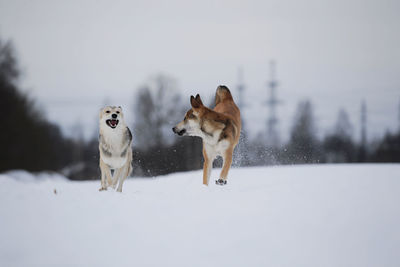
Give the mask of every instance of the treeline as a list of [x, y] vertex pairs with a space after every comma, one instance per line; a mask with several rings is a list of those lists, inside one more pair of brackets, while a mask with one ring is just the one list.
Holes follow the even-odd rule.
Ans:
[[[309, 100], [304, 100], [298, 104], [291, 129], [289, 141], [285, 143], [276, 142], [279, 138], [270, 143], [267, 133], [261, 133], [255, 138], [250, 138], [246, 130], [247, 124], [242, 115], [243, 128], [240, 142], [235, 150], [233, 164], [235, 166], [255, 166], [289, 164], [343, 163], [370, 162], [400, 162], [400, 130], [396, 133], [387, 133], [383, 139], [372, 142], [356, 142], [353, 137], [353, 127], [350, 122], [347, 112], [343, 109], [339, 110], [336, 121], [327, 135], [322, 138], [317, 136], [317, 127], [315, 123], [313, 105]], [[134, 174], [141, 176], [151, 176], [173, 172], [197, 169], [202, 168], [202, 144], [200, 139], [195, 137], [175, 137], [170, 130], [176, 123], [182, 120], [185, 113], [190, 107], [188, 98], [181, 98], [174, 81], [170, 78], [163, 76], [156, 76], [140, 89], [134, 103], [134, 110], [135, 124], [131, 126], [134, 130], [134, 144], [136, 152]], [[221, 166], [221, 160], [217, 160], [214, 165]]]
[[327, 163], [354, 163], [377, 162], [400, 162], [400, 129], [395, 133], [387, 132], [385, 136], [380, 140], [376, 140], [372, 142], [356, 142], [353, 137], [353, 127], [350, 122], [347, 112], [342, 108], [338, 113], [337, 120], [332, 126], [330, 133], [319, 139], [316, 133], [316, 128], [312, 103], [306, 100], [299, 103], [295, 115], [288, 142], [283, 144], [267, 145], [268, 141], [260, 135], [253, 140], [248, 140], [245, 128], [242, 133], [244, 137], [236, 152], [237, 161], [239, 166], [252, 166], [286, 164], [304, 164]]
[[[92, 150], [93, 143], [83, 143], [64, 137], [58, 126], [49, 122], [35, 105], [35, 101], [19, 88], [19, 82], [20, 73], [12, 43], [10, 41], [6, 42], [0, 39], [0, 112], [1, 116], [0, 139], [0, 147], [2, 151], [0, 154], [0, 172], [12, 169], [22, 169], [30, 171], [40, 171], [45, 170], [60, 171], [69, 166], [73, 166], [81, 163], [83, 158], [82, 153], [93, 155], [88, 151]], [[80, 171], [87, 169], [89, 167], [81, 167]], [[90, 164], [82, 164], [86, 166], [90, 166]]]
[[[30, 97], [23, 93], [18, 86], [19, 70], [11, 42], [4, 42], [0, 40], [0, 107], [2, 116], [0, 136], [0, 146], [3, 151], [0, 157], [0, 171], [15, 169], [24, 169], [30, 171], [52, 170], [61, 172], [71, 179], [79, 180], [88, 179], [99, 179], [98, 156], [98, 140], [75, 140], [64, 137], [58, 126], [47, 121]], [[247, 122], [243, 121], [244, 126], [240, 142], [235, 150], [233, 166], [255, 166], [285, 164], [327, 163], [368, 162], [400, 162], [400, 131], [393, 133], [387, 133], [383, 139], [366, 143], [358, 143], [354, 141], [352, 127], [345, 110], [340, 110], [330, 133], [322, 138], [317, 136], [312, 103], [306, 100], [299, 103], [293, 121], [289, 141], [285, 143], [269, 142], [267, 132], [250, 139], [246, 129]], [[129, 125], [134, 135], [133, 143], [134, 149], [133, 176], [155, 176], [180, 171], [196, 170], [202, 168], [202, 140], [196, 137], [176, 137], [171, 129], [176, 123], [182, 120], [186, 111], [190, 108], [188, 96], [182, 96], [174, 79], [164, 75], [157, 75], [148, 80], [139, 90], [133, 101], [133, 111], [134, 124]], [[215, 165], [220, 165], [221, 161], [216, 160]], [[235, 96], [234, 88], [230, 88]]]
[[67, 164], [71, 159], [72, 154], [66, 156], [67, 159], [63, 159], [59, 152], [64, 150], [69, 147], [68, 140], [63, 138], [58, 127], [46, 121], [43, 117], [39, 110], [35, 108], [33, 100], [19, 90], [18, 85], [18, 79], [20, 74], [11, 42], [4, 42], [0, 39], [0, 109], [1, 117], [0, 144], [2, 151], [0, 154], [0, 171], [11, 169], [24, 169], [32, 171], [37, 171], [45, 169], [54, 170], [58, 170]]

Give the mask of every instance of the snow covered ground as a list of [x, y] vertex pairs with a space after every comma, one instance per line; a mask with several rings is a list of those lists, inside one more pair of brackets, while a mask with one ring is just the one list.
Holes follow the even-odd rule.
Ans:
[[[0, 266], [169, 266], [387, 266], [400, 266], [400, 164], [370, 165], [330, 165], [271, 167], [232, 169], [227, 186], [222, 187], [212, 184], [208, 187], [202, 186], [201, 171], [175, 174], [151, 179], [130, 179], [126, 181], [122, 194], [110, 191], [98, 192], [100, 182], [72, 182], [55, 175], [42, 175], [36, 177], [21, 171], [0, 175]], [[220, 170], [214, 170], [212, 177], [217, 177]]]

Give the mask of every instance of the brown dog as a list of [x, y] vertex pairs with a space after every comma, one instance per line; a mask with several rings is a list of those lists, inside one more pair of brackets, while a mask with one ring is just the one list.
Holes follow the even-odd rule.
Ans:
[[212, 167], [213, 160], [218, 156], [223, 157], [223, 167], [219, 179], [215, 182], [220, 185], [226, 184], [228, 174], [232, 161], [232, 157], [235, 146], [238, 144], [240, 135], [241, 127], [240, 110], [235, 104], [229, 89], [222, 85], [217, 88], [215, 98], [215, 107], [213, 110], [204, 106], [198, 93], [195, 97], [191, 96], [190, 101], [192, 108], [186, 114], [184, 120], [176, 125], [173, 129], [174, 133], [181, 135], [198, 136], [202, 138], [203, 142], [203, 155], [204, 159], [203, 174], [203, 184], [208, 185]]

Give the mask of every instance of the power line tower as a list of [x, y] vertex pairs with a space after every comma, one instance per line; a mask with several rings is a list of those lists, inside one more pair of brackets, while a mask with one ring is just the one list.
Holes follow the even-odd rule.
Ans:
[[363, 100], [361, 106], [361, 146], [365, 148], [366, 147], [367, 139], [367, 130], [366, 126], [367, 122], [367, 111], [366, 104], [365, 100]]
[[362, 162], [366, 161], [367, 149], [366, 151], [367, 143], [367, 109], [365, 100], [362, 100], [361, 106], [361, 110], [360, 119], [361, 125], [360, 130], [361, 128], [360, 137], [360, 142], [359, 157], [359, 161]]
[[276, 66], [275, 61], [272, 60], [270, 63], [270, 79], [268, 83], [269, 93], [269, 97], [267, 101], [266, 100], [266, 105], [269, 111], [269, 115], [267, 121], [267, 145], [270, 147], [277, 147], [280, 141], [279, 138], [277, 129], [278, 119], [276, 113], [276, 109], [279, 104], [281, 104], [281, 101], [277, 99], [276, 92], [278, 85], [278, 83], [275, 78], [276, 72]]

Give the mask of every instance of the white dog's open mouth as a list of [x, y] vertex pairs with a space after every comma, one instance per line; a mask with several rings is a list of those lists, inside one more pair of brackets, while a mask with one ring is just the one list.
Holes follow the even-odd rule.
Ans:
[[111, 128], [115, 128], [118, 124], [119, 120], [113, 119], [109, 119], [107, 120], [106, 121], [107, 125], [111, 127]]

